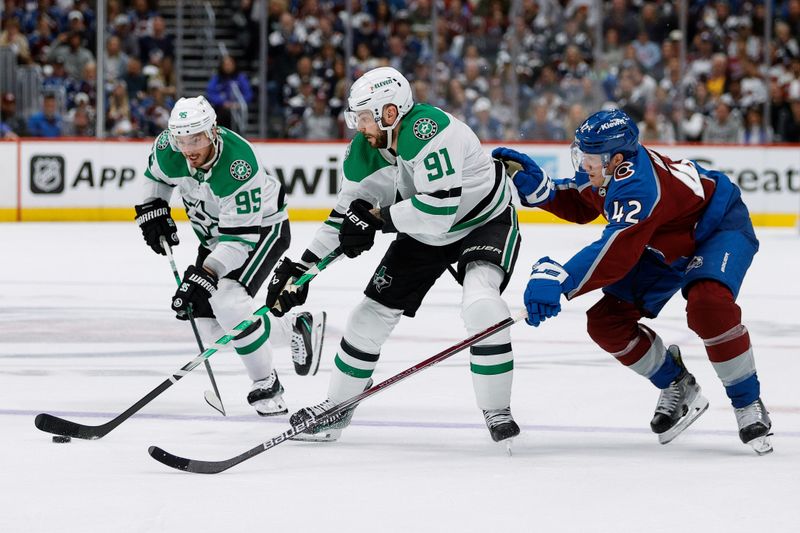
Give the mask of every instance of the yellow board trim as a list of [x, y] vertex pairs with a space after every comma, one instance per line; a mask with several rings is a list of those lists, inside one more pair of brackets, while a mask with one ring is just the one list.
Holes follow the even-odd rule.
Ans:
[[[135, 212], [133, 208], [24, 208], [20, 212], [22, 222], [56, 222], [119, 221], [133, 221], [135, 217]], [[797, 227], [800, 223], [800, 215], [788, 213], [751, 213], [751, 218], [755, 226], [764, 227]], [[518, 211], [519, 221], [523, 223], [544, 224], [565, 224], [569, 223], [548, 212], [537, 209]], [[289, 208], [288, 213], [290, 221], [325, 221], [330, 213], [330, 208]], [[13, 222], [17, 220], [18, 213], [16, 208], [0, 208], [0, 222]], [[182, 221], [188, 220], [184, 209], [175, 207], [172, 211], [175, 220]], [[600, 217], [590, 224], [605, 224], [604, 218]]]

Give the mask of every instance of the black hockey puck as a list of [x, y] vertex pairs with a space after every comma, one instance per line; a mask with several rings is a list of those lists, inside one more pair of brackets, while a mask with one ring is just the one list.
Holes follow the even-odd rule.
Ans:
[[55, 435], [52, 438], [52, 442], [57, 443], [67, 443], [71, 442], [71, 437], [69, 436]]

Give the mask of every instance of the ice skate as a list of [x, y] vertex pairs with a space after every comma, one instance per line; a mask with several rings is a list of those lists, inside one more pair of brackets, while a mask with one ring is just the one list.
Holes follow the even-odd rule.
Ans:
[[279, 380], [276, 372], [274, 370], [267, 378], [260, 380], [254, 382], [247, 397], [248, 403], [254, 407], [260, 416], [272, 416], [285, 414], [289, 411], [282, 397], [284, 389]]
[[509, 407], [499, 409], [483, 410], [483, 414], [492, 439], [496, 442], [504, 442], [509, 455], [511, 455], [511, 445], [513, 440], [520, 432], [520, 428], [513, 418]]
[[293, 325], [293, 330], [290, 347], [296, 374], [303, 376], [316, 374], [319, 368], [326, 324], [326, 312], [315, 313], [303, 312], [296, 315]]
[[661, 390], [654, 416], [650, 423], [652, 431], [657, 434], [660, 444], [667, 444], [673, 440], [708, 409], [709, 402], [701, 393], [701, 388], [696, 382], [695, 378], [685, 367], [681, 359], [679, 347], [672, 344], [668, 349], [668, 356], [672, 356], [681, 368], [680, 375], [666, 388]]
[[[355, 406], [336, 415], [324, 423], [317, 426], [306, 432], [295, 435], [292, 440], [320, 442], [332, 442], [337, 440], [341, 436], [342, 430], [350, 424], [356, 406]], [[327, 399], [319, 404], [301, 409], [290, 416], [290, 425], [295, 426], [312, 417], [317, 417], [323, 413], [335, 407], [337, 404], [330, 399]], [[370, 378], [363, 390], [369, 389], [374, 381]]]
[[758, 455], [764, 455], [772, 452], [773, 450], [769, 437], [770, 437], [771, 421], [760, 397], [752, 403], [742, 408], [735, 408], [735, 414], [739, 430], [739, 435], [742, 442], [751, 446]]

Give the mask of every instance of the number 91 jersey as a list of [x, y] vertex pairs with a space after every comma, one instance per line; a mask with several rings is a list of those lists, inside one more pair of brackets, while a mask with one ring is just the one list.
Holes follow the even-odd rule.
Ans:
[[[585, 247], [564, 265], [572, 282], [566, 295], [570, 298], [611, 284], [622, 278], [636, 265], [646, 248], [655, 252], [667, 264], [692, 255], [697, 246], [696, 230], [704, 218], [713, 225], [712, 219], [741, 193], [724, 174], [714, 171], [707, 171], [689, 160], [674, 161], [640, 145], [637, 156], [620, 164], [605, 187], [597, 188], [591, 186], [587, 174], [579, 171], [573, 179], [555, 180], [556, 198], [542, 207], [564, 219], [582, 223], [589, 222], [601, 213], [608, 222], [600, 239]], [[714, 209], [709, 209], [713, 199]]]
[[145, 173], [149, 179], [147, 196], [168, 199], [176, 186], [181, 196], [193, 229], [204, 246], [213, 250], [221, 243], [248, 251], [257, 245], [261, 227], [270, 226], [287, 218], [281, 185], [278, 179], [266, 173], [249, 142], [235, 132], [218, 126], [219, 148], [209, 169], [195, 169], [189, 166], [183, 155], [170, 147], [167, 131], [162, 132], [155, 140]]

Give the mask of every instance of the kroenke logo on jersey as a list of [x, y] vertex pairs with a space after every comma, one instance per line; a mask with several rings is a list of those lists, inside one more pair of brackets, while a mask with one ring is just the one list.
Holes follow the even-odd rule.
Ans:
[[32, 193], [37, 194], [56, 194], [64, 192], [65, 183], [65, 163], [63, 157], [56, 155], [43, 155], [39, 156], [32, 156], [30, 164], [30, 188]]
[[437, 133], [438, 127], [434, 120], [427, 118], [420, 118], [413, 124], [413, 132], [416, 137], [422, 140], [427, 140], [433, 137]]
[[243, 160], [236, 160], [231, 164], [230, 169], [231, 176], [235, 179], [239, 181], [244, 181], [248, 179], [252, 173], [252, 168], [250, 164]]

